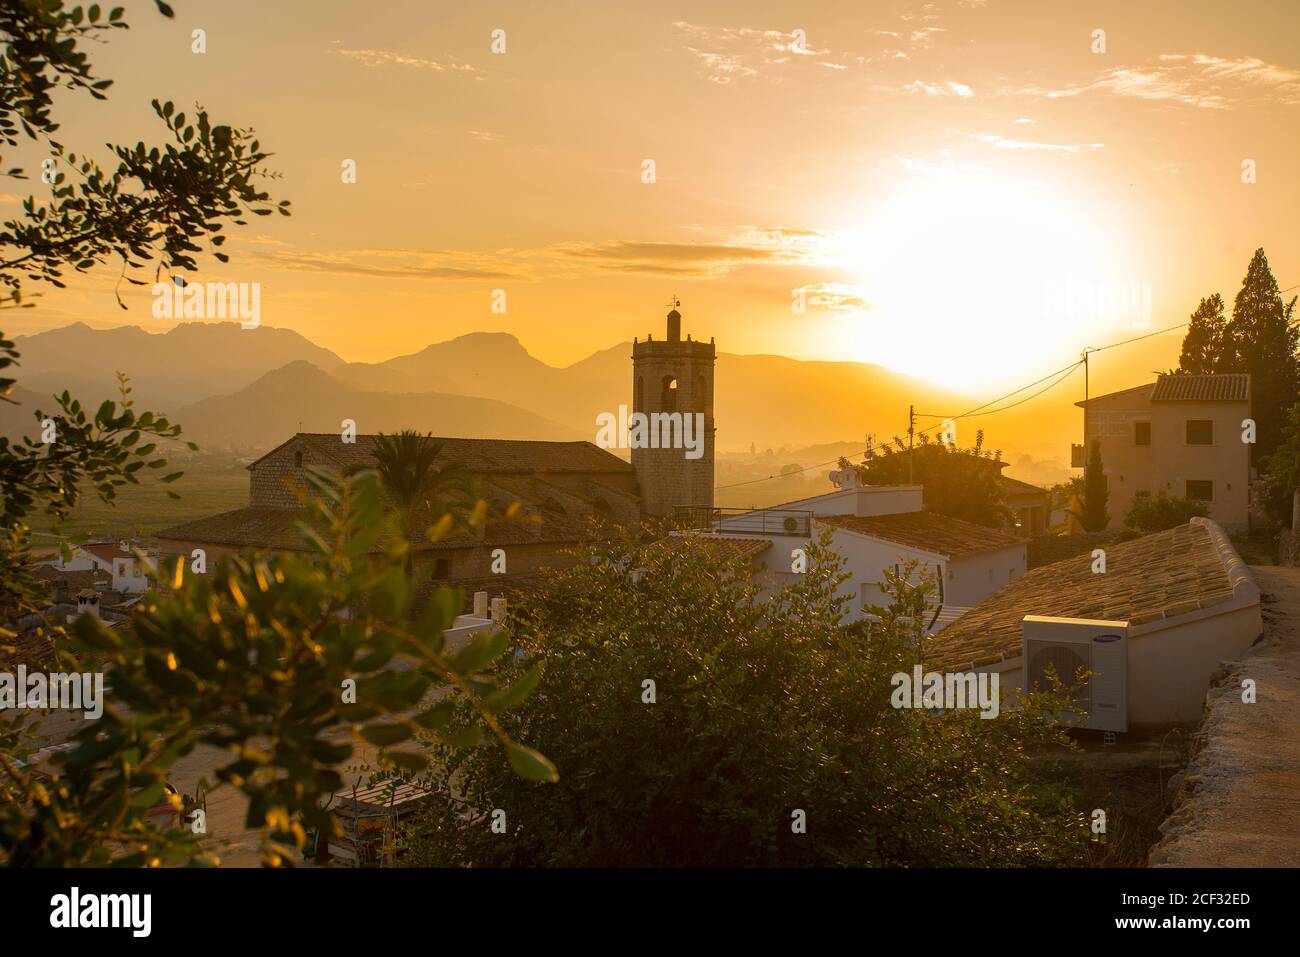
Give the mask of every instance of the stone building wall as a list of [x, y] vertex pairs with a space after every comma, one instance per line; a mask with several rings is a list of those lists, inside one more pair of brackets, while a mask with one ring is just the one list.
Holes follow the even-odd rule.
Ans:
[[[676, 505], [713, 506], [715, 424], [713, 412], [715, 348], [712, 343], [649, 340], [634, 343], [633, 364], [633, 413], [681, 412], [683, 416], [699, 412], [704, 414], [704, 452], [699, 459], [688, 459], [684, 448], [631, 448], [631, 458], [640, 487], [643, 512], [648, 515], [669, 514]], [[667, 408], [664, 401], [665, 379], [676, 379], [676, 408]]]

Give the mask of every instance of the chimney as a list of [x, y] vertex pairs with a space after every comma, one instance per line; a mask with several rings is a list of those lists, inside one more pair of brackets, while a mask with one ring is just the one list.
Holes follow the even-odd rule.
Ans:
[[94, 618], [101, 618], [99, 602], [99, 595], [94, 591], [87, 589], [78, 593], [77, 600], [77, 605], [78, 615], [85, 613], [91, 614]]

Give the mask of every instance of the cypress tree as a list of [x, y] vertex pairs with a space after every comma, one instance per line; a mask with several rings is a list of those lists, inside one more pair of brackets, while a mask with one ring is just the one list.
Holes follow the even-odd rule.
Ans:
[[1198, 307], [1191, 315], [1187, 332], [1183, 341], [1179, 362], [1179, 371], [1198, 374], [1226, 371], [1231, 362], [1231, 345], [1227, 335], [1227, 324], [1222, 297], [1216, 293], [1207, 298], [1202, 298]]
[[1106, 509], [1108, 493], [1101, 455], [1100, 441], [1094, 439], [1090, 447], [1084, 475], [1084, 489], [1080, 515], [1076, 516], [1086, 532], [1101, 532], [1109, 525], [1110, 517]]
[[1233, 354], [1230, 367], [1216, 371], [1248, 372], [1251, 376], [1251, 413], [1257, 424], [1257, 441], [1252, 453], [1252, 460], [1259, 463], [1276, 448], [1280, 441], [1284, 413], [1300, 398], [1300, 364], [1297, 360], [1297, 347], [1300, 334], [1293, 320], [1296, 298], [1284, 306], [1279, 287], [1262, 248], [1256, 250], [1234, 303], [1232, 318], [1227, 327]]

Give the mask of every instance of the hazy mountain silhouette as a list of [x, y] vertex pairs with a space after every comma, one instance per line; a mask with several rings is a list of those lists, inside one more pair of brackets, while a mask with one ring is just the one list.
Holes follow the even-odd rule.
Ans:
[[263, 326], [245, 331], [236, 323], [187, 322], [163, 333], [151, 333], [135, 325], [96, 330], [80, 322], [61, 328], [13, 339], [22, 363], [15, 377], [25, 389], [44, 394], [67, 389], [87, 404], [117, 397], [116, 371], [129, 374], [135, 397], [142, 407], [170, 408], [209, 396], [237, 391], [266, 373], [296, 360], [306, 360], [327, 371], [343, 365], [343, 359], [291, 330]]
[[355, 420], [358, 433], [393, 432], [405, 428], [451, 437], [574, 440], [591, 438], [531, 412], [491, 399], [427, 392], [418, 393], [372, 392], [355, 389], [306, 361], [296, 361], [265, 375], [234, 394], [210, 397], [176, 409], [172, 418], [183, 425], [185, 436], [208, 448], [231, 447], [267, 450], [298, 431], [338, 432], [344, 419]]
[[[812, 362], [767, 355], [748, 356], [722, 353], [717, 360], [715, 409], [719, 448], [763, 447], [828, 441], [904, 428], [909, 401], [946, 409], [964, 408], [970, 401], [931, 383], [868, 364], [849, 362]], [[429, 389], [496, 399], [526, 408], [592, 437], [597, 415], [631, 403], [631, 341], [613, 345], [563, 369], [550, 366], [533, 357], [514, 336], [504, 333], [473, 333], [380, 363], [352, 363], [336, 371], [337, 377], [362, 388], [401, 391]]]
[[432, 344], [418, 352], [377, 363], [350, 363], [335, 373], [341, 380], [369, 390], [406, 391], [437, 391], [494, 399], [530, 409], [585, 433], [589, 439], [595, 430], [595, 414], [630, 396], [630, 346], [624, 350], [624, 371], [621, 384], [623, 399], [609, 389], [611, 383], [547, 365], [531, 355], [514, 336], [506, 333], [470, 333], [445, 342]]
[[[135, 326], [99, 331], [79, 324], [16, 339], [23, 360], [16, 377], [21, 387], [47, 401], [51, 391], [67, 388], [88, 405], [115, 395], [114, 370], [130, 373], [140, 407], [168, 413], [198, 439], [249, 449], [268, 448], [299, 427], [332, 432], [342, 417], [355, 418], [363, 432], [408, 426], [445, 434], [594, 440], [596, 415], [631, 403], [631, 342], [616, 343], [564, 368], [538, 361], [512, 334], [474, 332], [378, 363], [348, 363], [293, 331], [266, 327], [245, 331], [234, 323], [185, 323], [166, 333], [149, 333]], [[908, 404], [922, 411], [954, 415], [978, 403], [928, 381], [865, 363], [798, 360], [774, 355], [720, 353], [716, 373], [717, 442], [719, 451], [795, 447], [842, 441], [859, 442], [872, 432], [880, 442], [905, 432]], [[1063, 389], [999, 415], [961, 421], [958, 444], [969, 445], [980, 426], [988, 431], [986, 447], [1065, 459], [1076, 414], [1073, 391]], [[10, 435], [15, 422], [25, 431], [31, 416], [26, 402], [18, 414], [6, 409], [0, 423]], [[919, 419], [918, 429], [935, 425], [937, 419]]]

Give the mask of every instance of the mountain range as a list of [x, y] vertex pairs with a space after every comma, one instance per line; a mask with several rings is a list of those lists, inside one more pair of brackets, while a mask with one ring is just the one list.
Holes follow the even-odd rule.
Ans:
[[[163, 334], [128, 326], [100, 330], [78, 323], [14, 340], [21, 357], [14, 396], [23, 406], [0, 405], [0, 432], [30, 432], [32, 403], [50, 409], [49, 394], [67, 388], [86, 404], [117, 396], [116, 371], [129, 374], [137, 406], [163, 412], [182, 424], [187, 436], [207, 447], [253, 452], [265, 451], [296, 431], [335, 431], [344, 417], [354, 419], [362, 433], [412, 428], [437, 435], [568, 440], [594, 439], [596, 415], [631, 402], [631, 342], [617, 343], [567, 367], [553, 367], [532, 356], [516, 337], [505, 333], [471, 333], [378, 363], [351, 363], [291, 330], [267, 327], [245, 330], [235, 323], [184, 323]], [[798, 360], [782, 356], [718, 354], [715, 389], [718, 450], [724, 452], [858, 440], [873, 432], [881, 440], [905, 431], [909, 403], [925, 410], [963, 411], [976, 403], [930, 382], [866, 363]], [[987, 445], [1026, 450], [1028, 435], [1010, 442], [1012, 430], [1023, 432], [1028, 419], [1012, 410]], [[1037, 438], [1061, 445], [1059, 418], [1032, 429]]]

